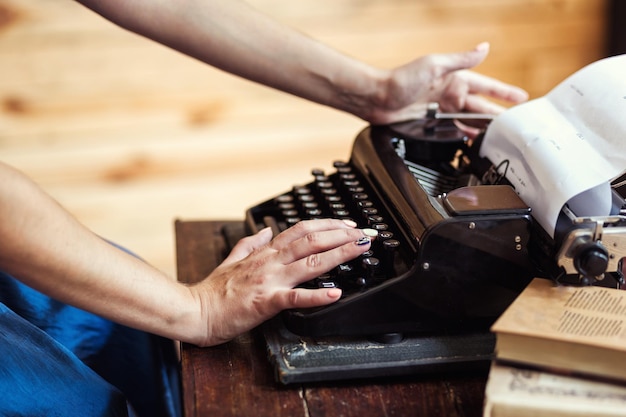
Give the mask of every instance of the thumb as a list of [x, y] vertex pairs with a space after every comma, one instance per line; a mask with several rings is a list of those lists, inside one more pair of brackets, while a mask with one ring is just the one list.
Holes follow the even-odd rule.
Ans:
[[340, 298], [342, 292], [339, 288], [323, 289], [312, 289], [295, 288], [277, 292], [274, 297], [275, 306], [280, 310], [296, 308], [308, 308], [326, 305], [335, 302]]
[[228, 256], [224, 260], [222, 264], [234, 263], [243, 259], [249, 255], [255, 250], [269, 243], [273, 236], [271, 229], [268, 227], [255, 234], [241, 239], [233, 248]]

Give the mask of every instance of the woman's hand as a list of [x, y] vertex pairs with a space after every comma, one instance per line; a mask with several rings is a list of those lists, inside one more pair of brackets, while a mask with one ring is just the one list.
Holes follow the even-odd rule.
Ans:
[[388, 71], [385, 76], [381, 95], [363, 109], [364, 113], [361, 117], [374, 124], [384, 124], [424, 117], [426, 105], [431, 102], [437, 102], [442, 112], [464, 112], [496, 114], [505, 109], [489, 99], [494, 99], [511, 103], [519, 103], [528, 100], [528, 94], [522, 89], [492, 78], [467, 70], [480, 64], [486, 57], [489, 51], [489, 44], [483, 43], [472, 50], [464, 52], [444, 54], [434, 54], [421, 57], [403, 66]]
[[258, 325], [285, 309], [314, 307], [332, 303], [340, 298], [341, 290], [336, 288], [311, 290], [293, 287], [327, 272], [340, 263], [353, 259], [369, 249], [371, 240], [377, 233], [373, 230], [359, 230], [352, 222], [330, 219], [302, 221], [272, 239], [271, 229], [264, 229], [255, 235], [244, 238], [235, 246], [229, 256], [206, 279], [190, 288], [201, 308], [201, 318], [206, 327], [206, 336], [197, 344], [212, 345], [225, 342]]

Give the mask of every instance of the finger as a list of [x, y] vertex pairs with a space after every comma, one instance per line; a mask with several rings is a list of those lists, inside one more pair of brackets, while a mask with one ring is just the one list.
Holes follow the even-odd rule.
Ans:
[[285, 265], [284, 274], [286, 278], [285, 284], [293, 287], [323, 274], [331, 270], [336, 266], [358, 257], [371, 248], [371, 238], [367, 236], [361, 236], [360, 238], [344, 244], [322, 252], [312, 252], [305, 256], [290, 263]]
[[274, 300], [280, 310], [296, 308], [307, 308], [325, 305], [332, 303], [338, 300], [341, 296], [342, 291], [338, 288], [328, 289], [319, 289], [315, 290], [296, 288], [277, 292], [274, 297]]
[[460, 119], [462, 120], [455, 120], [455, 125], [466, 135], [471, 139], [475, 138], [485, 129], [488, 124], [487, 120], [480, 123], [476, 120], [469, 120], [469, 121]]
[[269, 227], [264, 229], [253, 235], [245, 237], [239, 241], [237, 243], [233, 248], [230, 253], [221, 264], [230, 264], [241, 260], [250, 255], [253, 251], [266, 245], [272, 240], [272, 232]]
[[465, 106], [464, 110], [468, 112], [476, 113], [480, 113], [491, 114], [496, 115], [501, 113], [506, 110], [506, 108], [492, 101], [488, 100], [481, 96], [473, 95], [468, 95], [465, 100]]
[[280, 250], [277, 258], [282, 264], [287, 265], [293, 262], [324, 252], [340, 247], [349, 243], [352, 244], [362, 238], [367, 237], [373, 238], [377, 235], [377, 231], [369, 229], [333, 229], [335, 230], [317, 231], [308, 233]]
[[441, 94], [440, 101], [440, 107], [442, 111], [453, 112], [462, 112], [466, 107], [466, 99], [469, 94], [469, 86], [466, 80], [462, 77], [457, 76], [449, 78], [447, 86]]
[[434, 67], [439, 74], [437, 76], [443, 76], [448, 73], [460, 70], [473, 68], [481, 63], [485, 59], [489, 52], [489, 44], [485, 42], [478, 45], [473, 49], [468, 51], [444, 54], [434, 54], [430, 56]]
[[524, 90], [518, 87], [484, 75], [469, 71], [464, 74], [466, 78], [469, 92], [473, 94], [479, 94], [493, 98], [515, 103], [520, 103], [528, 100], [528, 93]]
[[357, 225], [352, 221], [327, 218], [329, 219], [306, 220], [299, 222], [273, 238], [270, 246], [278, 251], [290, 245], [295, 241], [305, 236], [310, 233], [332, 230], [345, 229], [345, 230], [354, 229]]

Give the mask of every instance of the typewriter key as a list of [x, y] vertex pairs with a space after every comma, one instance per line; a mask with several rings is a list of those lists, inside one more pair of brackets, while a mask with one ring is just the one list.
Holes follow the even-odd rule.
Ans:
[[375, 223], [371, 225], [372, 228], [379, 231], [383, 231], [387, 230], [389, 226], [385, 223]]
[[380, 260], [377, 258], [372, 256], [366, 258], [362, 260], [362, 265], [364, 266], [366, 274], [366, 279], [369, 281], [373, 279], [380, 266]]

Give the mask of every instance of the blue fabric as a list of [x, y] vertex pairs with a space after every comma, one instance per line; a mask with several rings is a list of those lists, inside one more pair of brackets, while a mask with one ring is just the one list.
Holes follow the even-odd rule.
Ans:
[[116, 324], [92, 314], [56, 301], [26, 286], [7, 274], [0, 272], [0, 392], [0, 416], [79, 416], [83, 417], [128, 416], [151, 417], [180, 417], [178, 364], [174, 345], [172, 341]]

